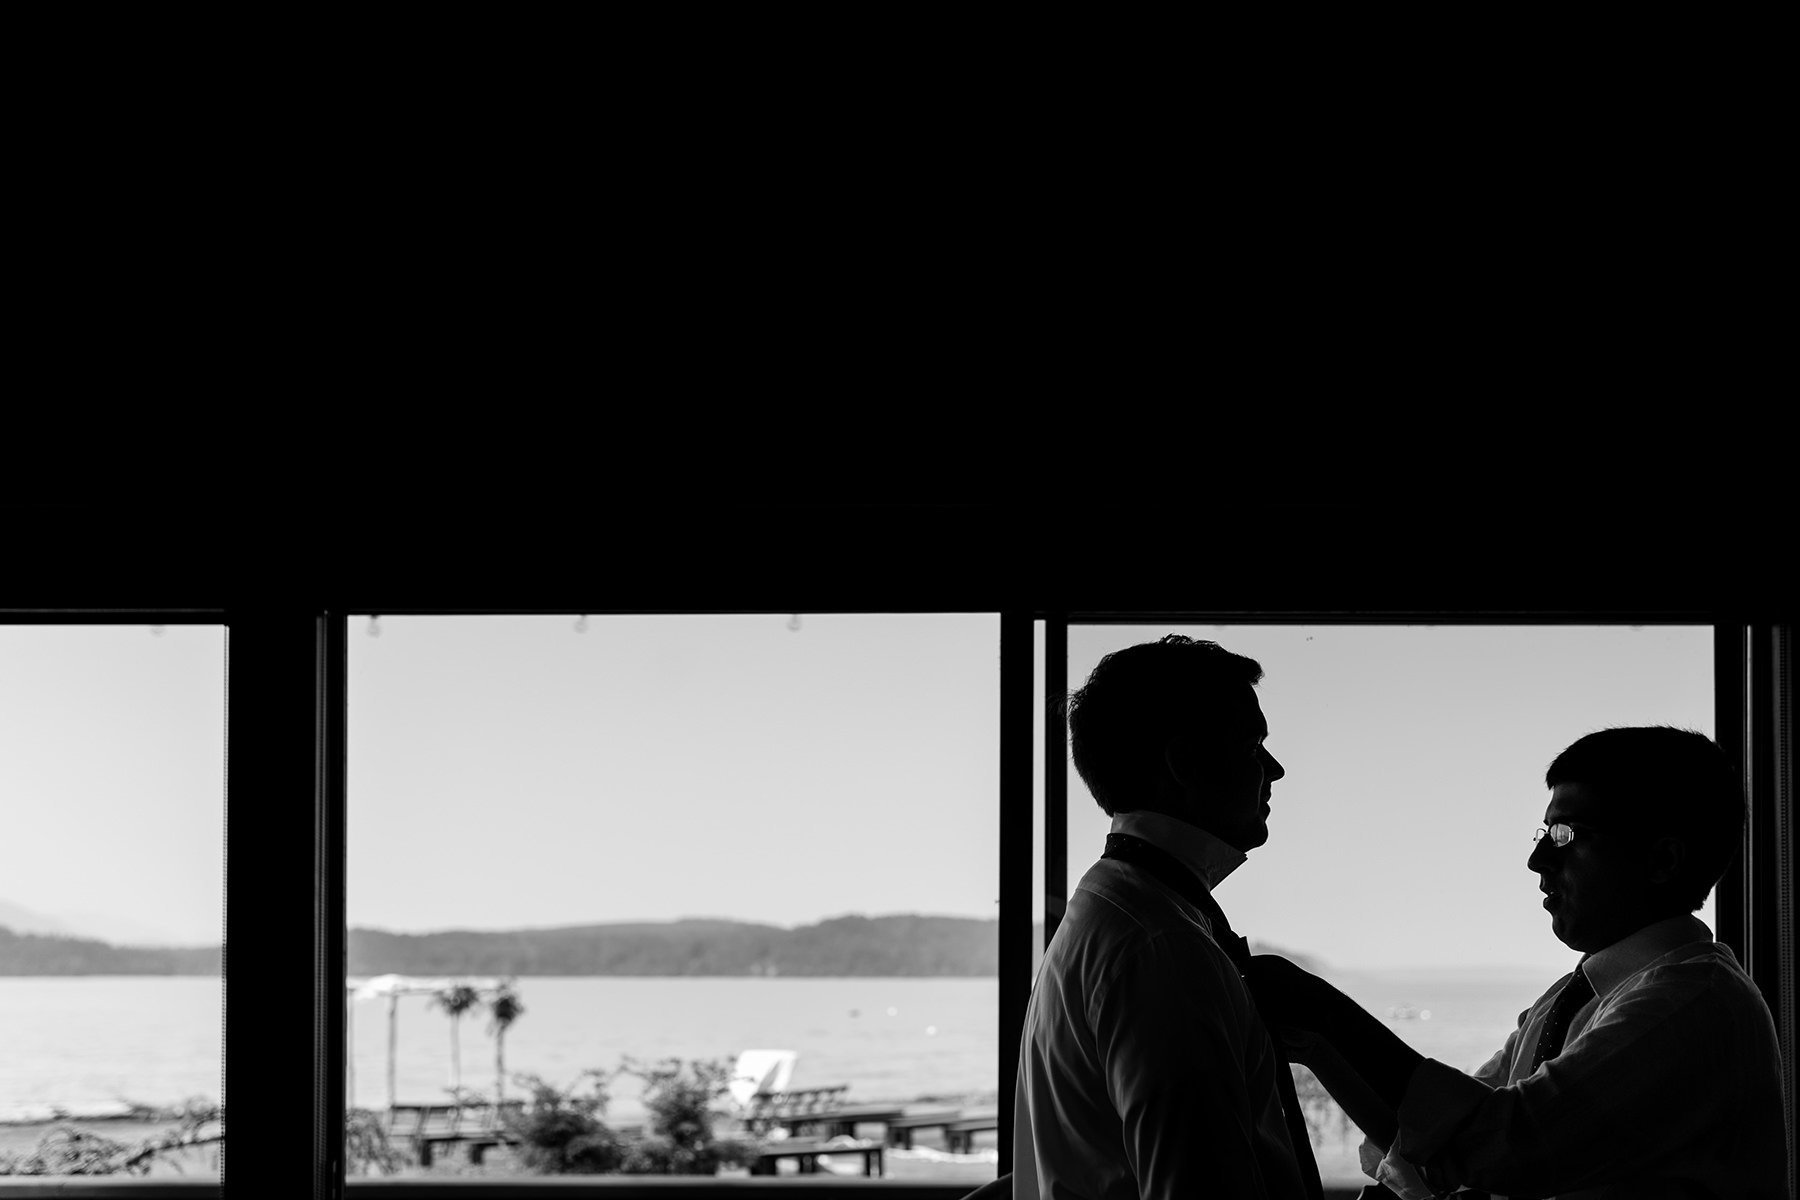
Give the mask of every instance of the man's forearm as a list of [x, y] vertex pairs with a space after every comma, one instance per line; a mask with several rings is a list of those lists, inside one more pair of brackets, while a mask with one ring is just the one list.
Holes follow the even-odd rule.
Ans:
[[[1424, 1058], [1357, 1003], [1332, 987], [1324, 984], [1318, 1029], [1344, 1064], [1391, 1117], [1398, 1112], [1411, 1077]], [[1390, 1127], [1382, 1138], [1358, 1120], [1365, 1133], [1382, 1145], [1391, 1144], [1395, 1130]], [[1370, 1118], [1380, 1124], [1378, 1112], [1370, 1112]]]

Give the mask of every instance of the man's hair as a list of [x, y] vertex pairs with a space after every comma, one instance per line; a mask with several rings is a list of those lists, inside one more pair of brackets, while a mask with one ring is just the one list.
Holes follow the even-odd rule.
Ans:
[[1109, 815], [1136, 809], [1154, 785], [1168, 739], [1177, 732], [1188, 733], [1229, 712], [1240, 700], [1243, 688], [1259, 683], [1264, 670], [1255, 660], [1227, 651], [1214, 643], [1171, 633], [1158, 641], [1129, 647], [1105, 656], [1066, 702], [1073, 764], [1098, 804]]
[[1746, 814], [1745, 795], [1738, 772], [1719, 746], [1701, 733], [1668, 726], [1610, 728], [1588, 734], [1569, 746], [1551, 762], [1544, 779], [1549, 788], [1561, 783], [1580, 783], [1634, 824], [1640, 834], [1647, 837], [1674, 836], [1686, 844], [1687, 858], [1677, 883], [1678, 897], [1692, 910], [1697, 910], [1739, 851]]

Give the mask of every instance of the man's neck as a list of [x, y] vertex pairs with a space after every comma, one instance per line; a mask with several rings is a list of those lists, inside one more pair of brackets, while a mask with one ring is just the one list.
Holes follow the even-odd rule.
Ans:
[[1150, 809], [1118, 814], [1113, 818], [1111, 831], [1138, 837], [1157, 846], [1173, 856], [1202, 880], [1209, 892], [1247, 859], [1245, 855], [1209, 831], [1182, 819]]

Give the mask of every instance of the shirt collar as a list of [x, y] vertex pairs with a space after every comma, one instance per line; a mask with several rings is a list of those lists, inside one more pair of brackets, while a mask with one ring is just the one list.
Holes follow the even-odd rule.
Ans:
[[1599, 997], [1603, 998], [1634, 974], [1675, 949], [1697, 942], [1713, 940], [1712, 931], [1693, 915], [1680, 915], [1647, 925], [1610, 946], [1585, 956], [1579, 967]]
[[1133, 811], [1114, 815], [1110, 832], [1130, 835], [1151, 843], [1169, 853], [1199, 877], [1210, 891], [1247, 859], [1246, 855], [1206, 830], [1166, 814], [1152, 811]]

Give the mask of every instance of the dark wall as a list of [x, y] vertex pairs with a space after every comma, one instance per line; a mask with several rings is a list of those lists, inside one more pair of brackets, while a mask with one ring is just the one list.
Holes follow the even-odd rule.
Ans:
[[1262, 611], [1792, 610], [1792, 592], [1767, 490], [1599, 499], [1590, 484], [1558, 500], [1479, 489], [1435, 487], [1431, 479], [1362, 490], [1298, 485], [1275, 472], [1243, 488], [1139, 488], [1133, 501], [1094, 501], [1018, 488], [1005, 497], [891, 505], [695, 488], [683, 494], [550, 486], [491, 494], [478, 489], [381, 487], [305, 501], [294, 490], [248, 488], [170, 503], [153, 494], [5, 508], [8, 536], [0, 608], [73, 606], [332, 607], [391, 612], [440, 608], [570, 611], [724, 609], [819, 611], [887, 608]]

